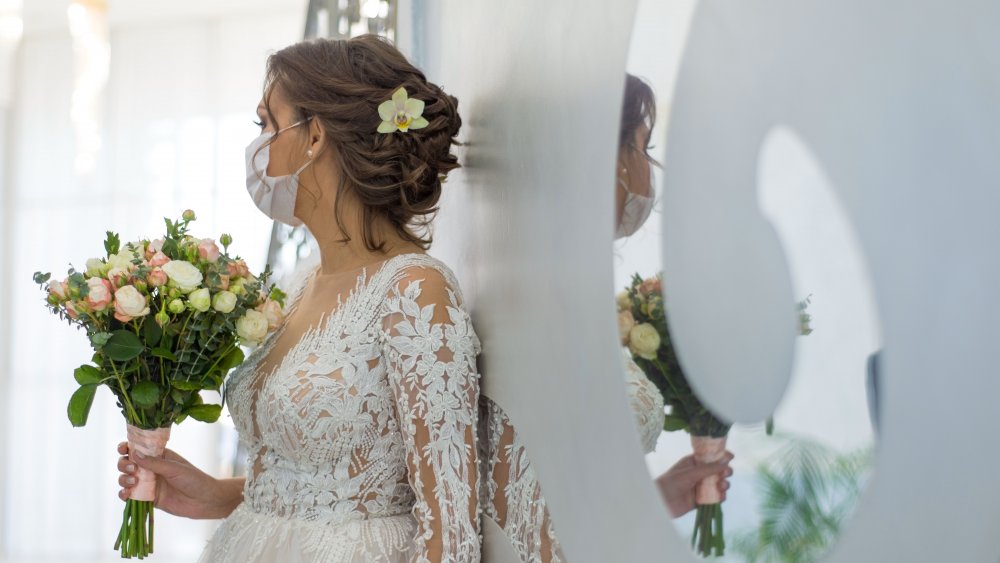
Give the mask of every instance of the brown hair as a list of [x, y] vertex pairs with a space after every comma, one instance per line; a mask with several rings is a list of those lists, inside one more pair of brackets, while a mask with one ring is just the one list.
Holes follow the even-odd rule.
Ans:
[[[649, 154], [650, 143], [652, 131], [656, 116], [655, 97], [651, 87], [637, 76], [626, 73], [626, 77], [621, 119], [619, 145], [619, 152], [628, 149], [640, 152], [646, 156], [651, 162], [656, 162]], [[642, 148], [635, 145], [635, 133], [644, 122], [649, 126], [649, 133]]]
[[[432, 242], [429, 226], [437, 210], [443, 176], [460, 165], [450, 149], [461, 126], [456, 99], [431, 82], [387, 40], [375, 35], [364, 35], [345, 40], [315, 39], [299, 42], [270, 55], [266, 66], [264, 106], [269, 115], [268, 96], [278, 86], [296, 114], [295, 120], [315, 118], [324, 129], [337, 157], [341, 173], [340, 193], [350, 190], [362, 204], [363, 241], [370, 251], [384, 250], [385, 241], [376, 239], [376, 219], [385, 217], [403, 239], [427, 248]], [[409, 97], [425, 101], [423, 116], [429, 122], [426, 128], [385, 134], [376, 132], [381, 120], [376, 108], [400, 87], [405, 87]], [[349, 242], [340, 211], [341, 197], [335, 200], [334, 218]]]

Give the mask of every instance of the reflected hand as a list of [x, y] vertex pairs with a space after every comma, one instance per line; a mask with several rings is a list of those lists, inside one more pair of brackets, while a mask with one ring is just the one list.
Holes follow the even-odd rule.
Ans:
[[728, 477], [732, 475], [734, 470], [728, 465], [734, 456], [728, 449], [721, 461], [707, 464], [696, 464], [693, 454], [683, 458], [655, 480], [662, 497], [673, 517], [680, 517], [695, 508], [695, 491], [698, 483], [708, 476], [719, 475], [719, 488], [723, 502], [726, 497], [726, 491], [729, 487]]
[[197, 468], [181, 456], [169, 449], [165, 450], [162, 458], [141, 457], [135, 456], [134, 461], [128, 458], [128, 442], [123, 442], [118, 445], [117, 452], [122, 455], [117, 466], [121, 474], [118, 481], [122, 488], [118, 496], [123, 500], [127, 500], [136, 482], [134, 474], [138, 466], [153, 472], [157, 477], [157, 489], [155, 506], [171, 514], [196, 519], [225, 518], [242, 500], [241, 479], [216, 479]]

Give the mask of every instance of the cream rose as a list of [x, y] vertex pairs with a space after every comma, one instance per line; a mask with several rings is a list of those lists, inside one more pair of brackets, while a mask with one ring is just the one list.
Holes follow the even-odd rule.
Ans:
[[630, 332], [636, 323], [633, 315], [631, 311], [623, 310], [618, 313], [618, 325], [621, 343], [623, 346], [628, 345], [630, 337]]
[[194, 265], [189, 262], [181, 260], [173, 260], [163, 265], [162, 269], [167, 275], [172, 283], [184, 293], [189, 293], [197, 289], [203, 281], [202, 273]]
[[661, 342], [660, 335], [654, 326], [648, 323], [642, 323], [631, 328], [629, 335], [629, 341], [628, 345], [631, 351], [640, 357], [650, 360], [656, 359]]
[[216, 294], [212, 299], [212, 308], [221, 313], [227, 314], [233, 311], [237, 302], [237, 296], [232, 292], [223, 290]]
[[267, 319], [263, 313], [255, 310], [248, 310], [245, 315], [239, 318], [236, 323], [236, 327], [237, 333], [241, 340], [247, 343], [258, 344], [263, 340], [267, 333], [268, 327]]
[[622, 311], [630, 309], [632, 305], [630, 296], [627, 291], [621, 291], [616, 297], [616, 303], [619, 311]]
[[136, 317], [147, 315], [150, 311], [146, 297], [137, 289], [131, 285], [126, 285], [115, 291], [115, 318], [123, 322], [127, 322]]
[[95, 277], [87, 279], [88, 290], [88, 294], [85, 300], [86, 304], [95, 311], [102, 311], [106, 309], [112, 301], [113, 293], [113, 288], [110, 282], [104, 279]]
[[211, 298], [209, 288], [201, 288], [189, 294], [188, 299], [192, 308], [200, 312], [207, 312], [211, 307]]
[[257, 306], [256, 310], [264, 314], [267, 320], [269, 329], [272, 330], [276, 329], [281, 323], [283, 319], [282, 310], [280, 304], [273, 300], [269, 299]]

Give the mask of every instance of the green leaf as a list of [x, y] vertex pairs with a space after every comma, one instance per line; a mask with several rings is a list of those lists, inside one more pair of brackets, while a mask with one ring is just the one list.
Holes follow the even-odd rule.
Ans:
[[117, 361], [128, 361], [140, 355], [146, 348], [135, 334], [123, 329], [114, 332], [103, 348], [105, 354], [111, 359]]
[[151, 355], [155, 357], [161, 358], [175, 362], [177, 361], [177, 357], [169, 350], [162, 348], [157, 347], [150, 350]]
[[185, 409], [184, 414], [191, 416], [193, 419], [205, 422], [213, 422], [217, 421], [221, 414], [222, 406], [217, 404], [203, 404], [199, 405], [195, 405]]
[[35, 283], [41, 285], [46, 283], [51, 277], [51, 273], [34, 272], [33, 278]]
[[687, 421], [679, 417], [671, 415], [665, 415], [663, 427], [664, 431], [672, 432], [685, 429], [687, 426]]
[[205, 387], [198, 381], [189, 381], [181, 379], [173, 380], [170, 382], [171, 386], [178, 390], [185, 391], [200, 391]]
[[241, 364], [245, 358], [244, 352], [238, 347], [237, 347], [230, 351], [220, 363], [219, 367], [225, 372]]
[[146, 316], [143, 326], [143, 335], [145, 342], [151, 343], [157, 343], [161, 340], [162, 334], [162, 330], [158, 323], [155, 320], [154, 315], [151, 314]]
[[115, 233], [111, 231], [106, 231], [107, 237], [104, 243], [105, 248], [109, 257], [116, 254], [120, 251], [120, 240], [119, 236]]
[[82, 365], [74, 370], [74, 376], [77, 382], [81, 385], [99, 384], [103, 378], [103, 372], [96, 367], [89, 365]]
[[68, 417], [71, 423], [75, 427], [81, 427], [85, 425], [87, 421], [97, 388], [96, 384], [83, 385], [74, 392], [69, 402], [67, 410]]
[[131, 391], [132, 400], [137, 405], [141, 407], [150, 407], [155, 405], [159, 399], [161, 390], [159, 386], [154, 382], [150, 381], [141, 381], [134, 386]]

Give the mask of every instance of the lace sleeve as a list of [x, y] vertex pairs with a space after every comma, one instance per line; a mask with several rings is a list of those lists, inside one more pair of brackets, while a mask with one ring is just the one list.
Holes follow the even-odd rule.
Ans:
[[481, 546], [479, 520], [476, 433], [479, 384], [475, 361], [478, 342], [467, 313], [461, 309], [455, 292], [438, 271], [428, 268], [409, 268], [388, 296], [383, 320], [385, 356], [406, 449], [410, 483], [416, 495], [414, 515], [418, 523], [412, 562], [438, 562], [479, 561]]

